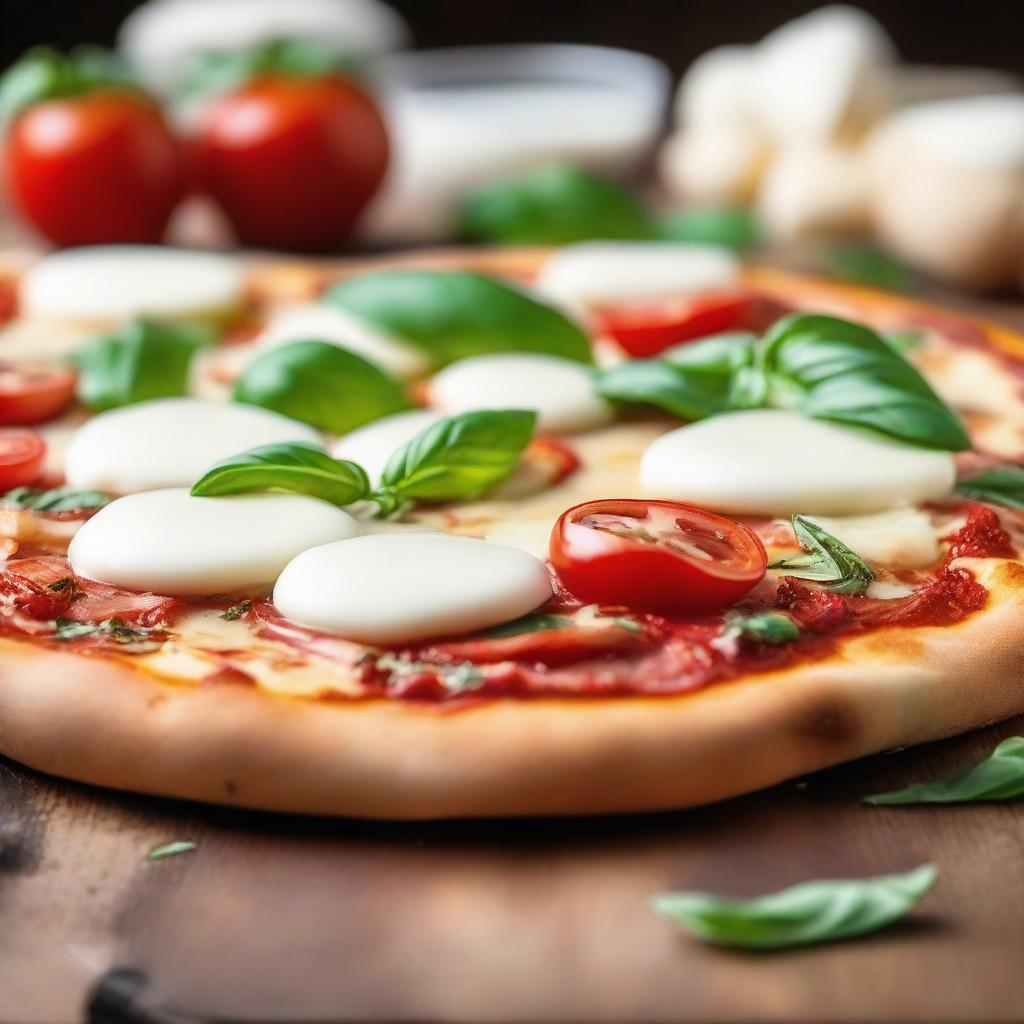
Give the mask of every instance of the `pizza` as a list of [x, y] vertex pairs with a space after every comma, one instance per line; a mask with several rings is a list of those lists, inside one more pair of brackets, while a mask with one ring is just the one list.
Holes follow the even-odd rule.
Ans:
[[110, 788], [279, 811], [401, 819], [648, 811], [713, 802], [874, 752], [943, 737], [1024, 711], [1024, 387], [1024, 337], [897, 296], [739, 264], [723, 250], [658, 243], [584, 243], [559, 250], [451, 251], [329, 266], [154, 248], [109, 247], [6, 259], [0, 272], [0, 548], [0, 752], [35, 769]]

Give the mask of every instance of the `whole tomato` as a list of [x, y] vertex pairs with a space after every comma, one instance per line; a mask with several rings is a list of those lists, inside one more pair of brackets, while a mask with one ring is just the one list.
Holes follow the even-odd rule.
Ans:
[[39, 71], [37, 89], [22, 98], [9, 124], [6, 142], [6, 170], [9, 193], [19, 212], [47, 238], [63, 246], [126, 242], [149, 243], [159, 241], [185, 187], [180, 150], [157, 105], [144, 94], [123, 83], [95, 78], [58, 54], [36, 52], [8, 72], [8, 80], [29, 65]]
[[385, 124], [373, 100], [353, 82], [334, 74], [306, 75], [265, 72], [211, 103], [202, 120], [196, 151], [203, 187], [223, 207], [240, 241], [249, 245], [314, 252], [334, 250], [351, 232], [354, 223], [380, 185], [388, 165], [389, 147]]

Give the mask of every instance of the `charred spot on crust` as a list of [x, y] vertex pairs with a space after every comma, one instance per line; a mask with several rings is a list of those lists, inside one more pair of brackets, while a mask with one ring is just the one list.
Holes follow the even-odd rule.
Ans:
[[792, 716], [790, 731], [798, 738], [812, 741], [830, 749], [841, 749], [852, 745], [862, 732], [860, 717], [848, 702], [832, 695], [810, 697], [799, 704]]

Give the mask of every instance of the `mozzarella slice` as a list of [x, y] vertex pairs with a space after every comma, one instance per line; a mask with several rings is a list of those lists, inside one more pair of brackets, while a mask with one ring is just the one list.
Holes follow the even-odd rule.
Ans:
[[212, 498], [192, 497], [187, 490], [174, 488], [126, 496], [104, 507], [81, 527], [69, 547], [68, 558], [76, 574], [119, 587], [174, 596], [201, 596], [269, 585], [299, 551], [357, 535], [360, 526], [346, 512], [318, 499], [288, 494], [267, 494]]
[[297, 341], [313, 339], [330, 343], [349, 350], [402, 379], [411, 379], [426, 373], [430, 367], [429, 359], [417, 350], [392, 338], [343, 310], [324, 304], [312, 303], [285, 309], [273, 317], [255, 341], [261, 350]]
[[97, 324], [115, 324], [141, 315], [177, 319], [206, 317], [233, 311], [243, 299], [244, 277], [240, 263], [231, 258], [211, 253], [156, 246], [113, 245], [67, 249], [45, 257], [27, 269], [20, 282], [19, 303], [25, 316]]
[[740, 264], [732, 253], [723, 247], [667, 242], [597, 242], [576, 243], [562, 248], [546, 261], [540, 270], [534, 286], [536, 290], [568, 310], [584, 312], [593, 307], [671, 298], [735, 285], [739, 279]]
[[72, 437], [65, 452], [65, 474], [70, 487], [125, 493], [177, 486], [190, 486], [214, 463], [254, 447], [276, 443], [295, 442], [320, 443], [319, 435], [309, 426], [259, 407], [187, 398], [170, 398], [145, 402], [105, 412], [86, 422]]
[[667, 433], [650, 444], [641, 461], [641, 482], [648, 495], [674, 498], [718, 511], [771, 515], [810, 514], [833, 515], [874, 512], [940, 498], [950, 494], [955, 478], [953, 454], [910, 447], [876, 434], [810, 419], [788, 411], [755, 410], [712, 417]]
[[496, 353], [467, 358], [451, 364], [431, 379], [429, 390], [429, 405], [449, 415], [480, 409], [525, 409], [538, 411], [537, 430], [543, 432], [572, 432], [592, 429], [610, 422], [613, 417], [613, 407], [594, 390], [592, 369], [580, 363], [551, 355], [528, 353]]
[[401, 447], [424, 430], [445, 417], [440, 413], [427, 410], [412, 410], [394, 414], [372, 422], [340, 438], [333, 447], [331, 453], [334, 458], [348, 460], [358, 463], [367, 473], [373, 483], [378, 483], [390, 457]]
[[274, 601], [280, 613], [299, 624], [331, 632], [351, 640], [373, 644], [398, 644], [470, 632], [512, 620], [537, 608], [551, 596], [551, 578], [543, 563], [525, 552], [484, 541], [442, 534], [421, 533], [365, 536], [304, 551], [285, 568], [274, 590]]
[[939, 533], [927, 512], [913, 508], [902, 508], [873, 514], [842, 517], [811, 517], [813, 521], [845, 544], [866, 561], [892, 570], [924, 568], [935, 564], [941, 553]]

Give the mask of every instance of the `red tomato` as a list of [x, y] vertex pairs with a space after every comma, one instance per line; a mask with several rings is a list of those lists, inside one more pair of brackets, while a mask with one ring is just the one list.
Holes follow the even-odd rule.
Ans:
[[354, 222], [379, 187], [388, 164], [389, 148], [384, 121], [371, 99], [355, 85], [339, 77], [294, 77], [263, 75], [213, 103], [205, 118], [198, 143], [201, 178], [207, 191], [221, 204], [242, 243], [266, 247], [326, 252], [337, 247], [351, 232]]
[[752, 296], [745, 292], [730, 291], [706, 294], [647, 305], [632, 305], [597, 310], [596, 317], [599, 331], [611, 337], [631, 356], [639, 358], [651, 357], [676, 344], [722, 332], [746, 327], [752, 307]]
[[605, 605], [625, 605], [632, 609], [670, 615], [680, 615], [715, 611], [737, 601], [765, 575], [766, 555], [762, 543], [748, 527], [690, 505], [670, 501], [609, 499], [580, 504], [562, 514], [555, 526], [550, 541], [550, 561], [566, 588], [581, 601]]
[[7, 145], [8, 180], [13, 199], [23, 215], [48, 238], [62, 246], [123, 242], [158, 243], [183, 190], [183, 172], [179, 149], [158, 108], [143, 96], [123, 90], [99, 90], [67, 98], [44, 100], [29, 107], [16, 118], [10, 130]]
[[36, 432], [28, 429], [10, 428], [0, 430], [0, 491], [33, 484], [42, 476], [46, 451], [46, 445]]
[[14, 368], [0, 364], [0, 425], [29, 425], [44, 422], [57, 416], [69, 405], [74, 395], [76, 379], [73, 372], [63, 367]]

